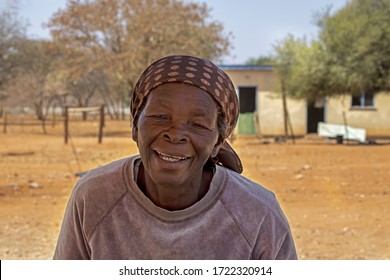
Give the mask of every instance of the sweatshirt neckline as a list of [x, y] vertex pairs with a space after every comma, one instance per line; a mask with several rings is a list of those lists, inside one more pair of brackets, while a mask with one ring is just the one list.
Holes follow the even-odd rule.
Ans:
[[209, 190], [203, 198], [189, 207], [181, 210], [171, 211], [167, 210], [156, 205], [140, 190], [135, 180], [135, 169], [138, 169], [136, 161], [140, 161], [140, 156], [138, 155], [130, 158], [126, 163], [123, 169], [125, 184], [131, 194], [139, 205], [152, 215], [161, 220], [169, 222], [176, 222], [188, 219], [197, 215], [214, 205], [218, 199], [226, 185], [226, 172], [221, 166], [217, 166], [211, 182]]

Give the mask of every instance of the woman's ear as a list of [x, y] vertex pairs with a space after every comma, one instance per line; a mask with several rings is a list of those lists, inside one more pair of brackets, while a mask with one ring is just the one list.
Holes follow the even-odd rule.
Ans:
[[133, 124], [132, 131], [132, 138], [138, 145], [138, 128], [134, 125]]
[[224, 141], [221, 135], [220, 137], [219, 135], [218, 140], [213, 149], [211, 154], [210, 158], [215, 158], [219, 152], [220, 149]]

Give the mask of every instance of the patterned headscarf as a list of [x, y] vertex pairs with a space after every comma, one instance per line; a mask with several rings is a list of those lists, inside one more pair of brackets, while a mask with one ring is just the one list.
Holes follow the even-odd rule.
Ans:
[[[133, 119], [133, 125], [136, 126], [143, 105], [149, 93], [155, 88], [165, 83], [180, 82], [195, 86], [210, 94], [221, 108], [226, 129], [224, 135], [222, 135], [223, 139], [227, 138], [233, 130], [237, 123], [239, 112], [239, 105], [234, 86], [227, 74], [209, 60], [191, 56], [183, 55], [175, 55], [162, 58], [152, 63], [141, 75], [135, 86], [132, 96], [131, 105], [131, 111]], [[241, 162], [237, 155], [225, 140], [216, 159], [219, 163], [239, 173], [243, 172]]]

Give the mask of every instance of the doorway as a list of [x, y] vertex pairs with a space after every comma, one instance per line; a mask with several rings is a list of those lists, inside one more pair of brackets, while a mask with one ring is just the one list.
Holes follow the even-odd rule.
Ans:
[[322, 99], [320, 100], [316, 100], [318, 101], [308, 103], [307, 110], [307, 133], [317, 133], [318, 131], [318, 123], [320, 122], [324, 122], [325, 118], [324, 116], [325, 110], [324, 111], [325, 105], [325, 101], [326, 100]]
[[238, 133], [241, 134], [252, 135], [256, 133], [255, 128], [254, 115], [256, 111], [256, 99], [257, 87], [253, 86], [239, 86], [238, 91], [240, 107], [240, 113], [238, 123]]

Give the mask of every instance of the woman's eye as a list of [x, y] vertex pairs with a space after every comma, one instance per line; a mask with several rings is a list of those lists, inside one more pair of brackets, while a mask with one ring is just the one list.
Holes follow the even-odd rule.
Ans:
[[202, 128], [207, 129], [207, 127], [201, 123], [196, 122], [192, 122], [192, 126], [199, 128]]
[[152, 115], [148, 117], [159, 120], [164, 120], [169, 119], [169, 116], [168, 115], [160, 114], [155, 114], [157, 115]]

